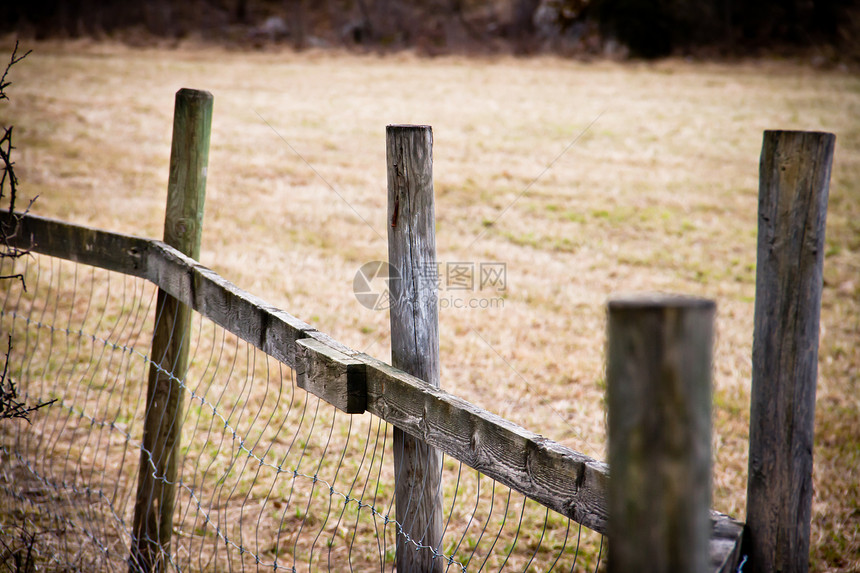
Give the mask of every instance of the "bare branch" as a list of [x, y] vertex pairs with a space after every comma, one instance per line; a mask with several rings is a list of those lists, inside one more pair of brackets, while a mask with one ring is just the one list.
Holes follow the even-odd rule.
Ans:
[[[2, 161], [2, 176], [0, 176], [0, 201], [6, 196], [5, 192], [8, 184], [9, 216], [0, 221], [0, 258], [19, 258], [31, 251], [12, 244], [20, 232], [22, 219], [29, 211], [35, 199], [31, 200], [23, 213], [15, 213], [18, 188], [18, 181], [11, 156], [14, 149], [13, 142], [13, 126], [4, 127], [0, 142], [0, 161]], [[0, 379], [0, 419], [22, 418], [30, 422], [29, 414], [56, 401], [43, 402], [30, 407], [23, 401], [19, 401], [15, 384], [8, 374], [10, 356], [12, 348], [12, 339], [9, 335], [6, 354]], [[18, 57], [18, 45], [17, 41], [10, 60], [0, 79], [0, 101], [9, 99], [5, 90], [12, 82], [7, 80], [8, 73], [12, 66], [24, 59], [30, 51]], [[16, 273], [7, 275], [0, 275], [0, 280], [11, 279], [19, 279], [26, 292], [26, 284], [23, 274]]]
[[[0, 139], [0, 160], [2, 168], [2, 174], [0, 174], [0, 200], [7, 196], [7, 185], [10, 216], [4, 220], [0, 220], [0, 258], [18, 258], [29, 253], [30, 249], [11, 244], [18, 238], [22, 217], [28, 213], [36, 198], [32, 198], [22, 214], [15, 211], [18, 192], [18, 179], [14, 171], [14, 162], [12, 158], [12, 152], [15, 148], [13, 144], [13, 126], [4, 127]], [[7, 78], [10, 68], [25, 58], [31, 52], [29, 51], [18, 57], [18, 43], [16, 42], [12, 55], [0, 80], [0, 101], [9, 99], [5, 90], [11, 83]], [[1, 278], [20, 278], [19, 274]]]
[[25, 281], [24, 276], [23, 274], [14, 274], [10, 275], [0, 275], [0, 280], [13, 279], [20, 279], [21, 281], [24, 292], [26, 292], [26, 285]]
[[12, 338], [9, 336], [2, 374], [0, 374], [0, 420], [5, 419], [19, 418], [25, 420], [30, 424], [29, 414], [39, 409], [54, 403], [56, 399], [40, 403], [34, 406], [27, 406], [25, 402], [19, 402], [17, 391], [14, 381], [8, 376], [9, 358], [12, 348]]
[[17, 56], [18, 46], [19, 48], [19, 43], [16, 39], [16, 43], [11, 56], [10, 61], [7, 65], [2, 76], [0, 79], [0, 100], [9, 99], [4, 89], [13, 83], [6, 80], [8, 73], [12, 66], [19, 62], [33, 51], [29, 50], [21, 56]]

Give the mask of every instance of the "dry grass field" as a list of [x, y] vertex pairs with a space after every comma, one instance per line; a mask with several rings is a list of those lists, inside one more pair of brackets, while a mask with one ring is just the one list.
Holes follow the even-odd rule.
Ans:
[[[860, 76], [787, 62], [702, 63], [673, 60], [656, 63], [578, 62], [556, 58], [424, 59], [407, 54], [383, 57], [327, 52], [241, 53], [191, 46], [177, 50], [133, 49], [111, 44], [55, 43], [27, 45], [35, 51], [11, 71], [10, 101], [0, 105], [0, 124], [15, 124], [17, 171], [25, 196], [39, 195], [34, 213], [121, 232], [160, 238], [164, 213], [174, 93], [183, 86], [211, 91], [215, 102], [201, 262], [243, 288], [288, 311], [353, 348], [388, 360], [388, 313], [363, 308], [352, 293], [353, 277], [363, 262], [386, 259], [385, 125], [399, 122], [433, 125], [438, 258], [441, 263], [505, 263], [506, 290], [459, 290], [443, 279], [440, 315], [442, 384], [446, 389], [537, 432], [601, 460], [605, 456], [604, 363], [605, 301], [616, 293], [659, 290], [711, 297], [719, 305], [714, 398], [714, 507], [743, 520], [745, 503], [757, 212], [758, 160], [765, 128], [835, 131], [837, 142], [830, 193], [820, 349], [811, 558], [814, 571], [860, 571], [860, 139]], [[0, 43], [9, 54], [13, 39]]]

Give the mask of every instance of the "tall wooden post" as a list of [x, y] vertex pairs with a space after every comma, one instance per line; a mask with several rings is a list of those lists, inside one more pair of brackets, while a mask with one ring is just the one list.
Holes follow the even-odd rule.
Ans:
[[829, 133], [765, 131], [761, 156], [756, 290], [754, 328], [749, 467], [747, 501], [748, 552], [752, 572], [806, 572], [808, 568], [812, 491], [813, 435], [818, 359], [819, 323], [825, 238], [825, 223], [835, 136]]
[[[439, 370], [438, 306], [436, 276], [435, 223], [432, 169], [432, 129], [428, 126], [387, 126], [387, 154], [389, 263], [398, 273], [401, 279], [392, 281], [389, 288], [392, 301], [390, 315], [393, 365], [435, 386], [439, 386]], [[396, 556], [397, 570], [407, 572], [442, 572], [444, 560], [434, 557], [432, 550], [417, 550], [408, 540], [440, 551], [442, 531], [441, 454], [429, 445], [394, 427], [395, 497], [396, 517], [404, 535], [397, 535]]]
[[709, 559], [711, 472], [711, 374], [715, 304], [705, 299], [660, 295], [614, 299], [608, 306], [607, 384], [609, 429], [609, 571], [617, 573], [642, 572], [700, 573], [707, 570]]
[[[156, 324], [153, 336], [142, 451], [133, 525], [133, 536], [130, 564], [130, 571], [165, 571], [165, 558], [168, 554], [173, 522], [184, 393], [178, 382], [184, 380], [187, 368], [190, 328], [190, 309], [160, 289], [157, 296]], [[164, 237], [166, 243], [195, 259], [199, 259], [213, 102], [213, 96], [207, 91], [181, 89], [176, 94]]]

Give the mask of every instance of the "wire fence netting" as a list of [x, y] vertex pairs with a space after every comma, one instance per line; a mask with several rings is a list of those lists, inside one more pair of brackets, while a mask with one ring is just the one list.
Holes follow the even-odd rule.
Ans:
[[[297, 387], [293, 370], [194, 312], [188, 341], [189, 371], [179, 383], [185, 403], [179, 415], [182, 431], [171, 542], [162, 555], [168, 571], [288, 570], [293, 571], [394, 571], [396, 538], [403, 533], [394, 516], [394, 475], [391, 426], [371, 414], [347, 415]], [[0, 420], [0, 564], [54, 571], [129, 571], [130, 548], [135, 542], [132, 525], [140, 470], [153, 472], [152, 453], [142, 450], [152, 334], [160, 318], [155, 287], [144, 280], [36, 254], [0, 263], [0, 275], [23, 274], [25, 278], [0, 281], [0, 346], [8, 351], [4, 388], [13, 383], [19, 400], [30, 406], [57, 400], [29, 414], [29, 420]], [[599, 569], [604, 538], [449, 457], [442, 459], [443, 544], [428, 548], [420, 538], [407, 540], [413, 550], [430, 552], [449, 571], [586, 571]]]

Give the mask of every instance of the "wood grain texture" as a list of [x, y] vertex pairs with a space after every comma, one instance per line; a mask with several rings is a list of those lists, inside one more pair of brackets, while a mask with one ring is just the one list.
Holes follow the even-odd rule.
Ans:
[[[164, 290], [158, 289], [155, 329], [153, 335], [138, 485], [132, 529], [133, 535], [129, 568], [133, 571], [162, 571], [169, 568], [163, 557], [170, 554], [176, 487], [185, 392], [181, 387], [187, 372], [191, 330], [190, 325], [191, 309]], [[164, 234], [165, 243], [194, 259], [199, 258], [211, 125], [213, 98], [209, 92], [181, 89], [176, 94]]]
[[296, 378], [297, 386], [321, 398], [346, 413], [359, 414], [365, 412], [367, 401], [365, 364], [313, 338], [297, 340], [297, 354]]
[[169, 168], [168, 191], [164, 231], [164, 242], [194, 259], [199, 259], [202, 234], [206, 182], [208, 173], [208, 159], [214, 98], [210, 92], [183, 88], [176, 92], [171, 152]]
[[598, 532], [605, 533], [607, 516], [606, 497], [608, 466], [523, 428], [445, 391], [367, 355], [356, 354], [367, 365], [368, 411], [503, 484]]
[[[522, 494], [598, 532], [607, 534], [609, 472], [607, 465], [529, 431], [370, 356], [352, 350], [295, 317], [260, 300], [162, 242], [81, 227], [28, 214], [22, 223], [34, 240], [34, 251], [147, 279], [239, 337], [295, 369], [297, 340], [311, 338], [365, 365], [367, 385], [367, 411], [395, 425], [458, 460]], [[713, 572], [728, 573], [736, 568], [742, 524], [714, 513], [710, 553]]]
[[[296, 341], [301, 338], [314, 337], [341, 351], [354, 352], [285, 311], [279, 309], [224, 279], [216, 273], [163, 242], [129, 235], [104, 231], [28, 214], [21, 219], [21, 232], [12, 245], [31, 249], [35, 252], [146, 279], [179, 301], [292, 368], [296, 365], [295, 357]], [[8, 211], [0, 210], [0, 218], [8, 217]]]
[[165, 244], [153, 240], [147, 254], [145, 277], [179, 300], [239, 337], [279, 360], [291, 368], [295, 368], [296, 341], [314, 331], [313, 327], [229, 282], [213, 271]]
[[741, 553], [744, 530], [744, 524], [724, 514], [711, 510], [711, 528], [709, 546], [709, 552], [710, 566], [708, 570], [717, 573], [736, 573], [741, 561]]
[[814, 414], [818, 359], [819, 324], [825, 239], [825, 225], [831, 167], [836, 137], [829, 133], [765, 131], [760, 166], [759, 216], [754, 330], [747, 518], [751, 572], [807, 571], [811, 512]]
[[[390, 309], [392, 364], [435, 387], [439, 387], [439, 356], [438, 303], [435, 278], [436, 263], [434, 197], [432, 170], [432, 129], [428, 126], [387, 126], [386, 133], [388, 195], [388, 228], [389, 264], [397, 270], [400, 279], [391, 281], [389, 286], [392, 302]], [[445, 564], [430, 551], [417, 551], [409, 541], [441, 551], [443, 529], [441, 479], [441, 453], [422, 440], [417, 439], [395, 423], [393, 434], [396, 517], [404, 535], [397, 535], [396, 559], [398, 571], [442, 572]]]
[[[152, 242], [147, 239], [104, 231], [84, 226], [71, 224], [30, 214], [20, 218], [20, 232], [10, 240], [10, 245], [22, 249], [30, 249], [34, 252], [139, 277], [145, 277], [148, 253]], [[10, 220], [9, 210], [0, 210], [0, 218], [5, 222]]]
[[652, 294], [609, 301], [608, 309], [607, 393], [609, 426], [609, 461], [612, 474], [609, 491], [609, 571], [617, 573], [638, 572], [701, 572], [707, 569], [709, 561], [711, 474], [711, 374], [715, 304], [706, 299]]

